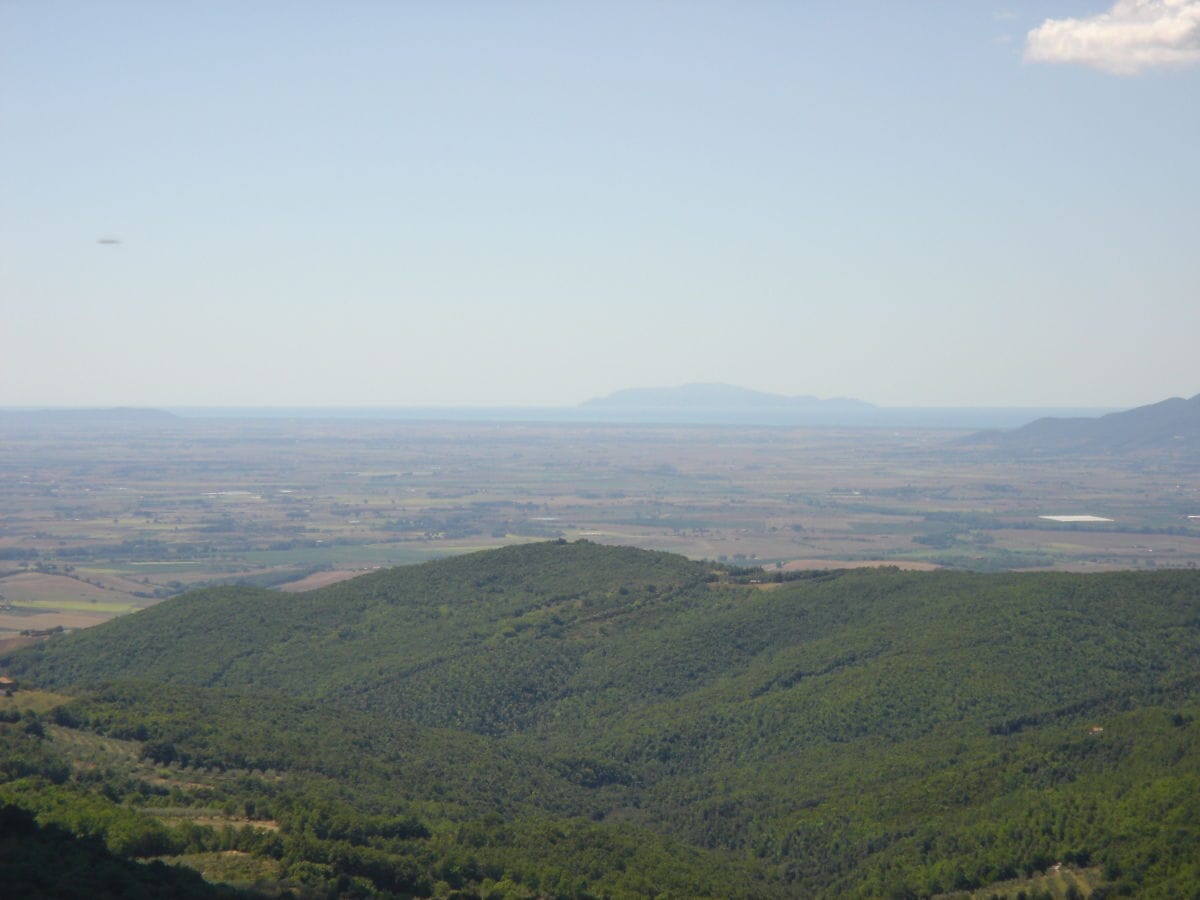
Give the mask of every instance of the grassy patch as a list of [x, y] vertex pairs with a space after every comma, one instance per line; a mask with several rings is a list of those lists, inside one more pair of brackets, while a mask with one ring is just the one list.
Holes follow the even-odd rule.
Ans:
[[246, 562], [266, 566], [293, 564], [313, 565], [343, 563], [371, 564], [385, 566], [405, 565], [434, 559], [457, 553], [465, 553], [482, 548], [472, 547], [453, 547], [423, 548], [400, 546], [393, 543], [355, 546], [335, 545], [276, 551], [250, 551], [241, 556]]
[[209, 882], [246, 886], [261, 882], [278, 880], [281, 875], [281, 864], [275, 860], [251, 855], [243, 852], [230, 850], [157, 858], [168, 864], [185, 866], [198, 872]]
[[14, 710], [22, 712], [29, 711], [40, 713], [46, 712], [68, 702], [71, 698], [65, 695], [48, 691], [30, 690], [17, 690], [10, 698], [0, 694], [0, 710]]
[[20, 604], [20, 608], [39, 611], [66, 611], [104, 613], [119, 615], [131, 612], [142, 606], [129, 602], [102, 601], [60, 597], [59, 598], [35, 600]]

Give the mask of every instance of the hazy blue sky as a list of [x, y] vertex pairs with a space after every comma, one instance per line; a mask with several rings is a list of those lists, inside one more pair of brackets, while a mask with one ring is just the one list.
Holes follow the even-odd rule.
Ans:
[[71, 2], [0, 0], [0, 405], [561, 405], [630, 386], [722, 381], [780, 393], [853, 396], [890, 405], [1133, 405], [1200, 390], [1200, 0], [975, 3]]

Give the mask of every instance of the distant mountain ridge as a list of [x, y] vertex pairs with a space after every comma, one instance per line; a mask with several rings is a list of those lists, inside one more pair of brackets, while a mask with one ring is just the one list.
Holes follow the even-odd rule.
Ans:
[[689, 383], [676, 387], [655, 387], [623, 389], [602, 397], [587, 400], [580, 406], [591, 409], [638, 410], [673, 409], [684, 410], [714, 410], [748, 409], [789, 411], [842, 410], [862, 411], [874, 409], [875, 405], [849, 397], [824, 399], [809, 395], [791, 396], [774, 394], [722, 383]]
[[1021, 452], [1051, 454], [1064, 453], [1087, 453], [1116, 454], [1157, 451], [1200, 460], [1200, 393], [1188, 399], [1175, 397], [1156, 403], [1092, 418], [1041, 418], [1011, 432], [1000, 433], [986, 432], [973, 436], [972, 442], [994, 444], [1002, 448]]

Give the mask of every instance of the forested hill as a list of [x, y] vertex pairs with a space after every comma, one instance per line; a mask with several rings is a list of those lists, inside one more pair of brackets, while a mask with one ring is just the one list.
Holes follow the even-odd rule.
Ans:
[[[515, 646], [541, 654], [532, 667], [543, 670], [563, 648], [583, 643], [541, 638], [561, 637], [564, 622], [602, 619], [604, 611], [643, 622], [645, 600], [672, 597], [682, 589], [702, 584], [709, 569], [677, 556], [585, 543], [549, 543], [518, 546], [374, 573], [312, 592], [291, 594], [241, 587], [225, 587], [193, 592], [42, 647], [36, 656], [17, 658], [17, 673], [32, 665], [40, 683], [59, 686], [122, 678], [141, 678], [202, 686], [266, 689], [308, 697], [336, 695], [372, 706], [362, 695], [375, 696], [384, 705], [412, 679], [436, 678], [468, 659], [482, 660], [488, 671]], [[484, 691], [493, 673], [472, 691]]]
[[[506, 880], [510, 896], [884, 896], [918, 896], [1031, 875], [1062, 861], [1094, 886], [1164, 897], [1200, 887], [1194, 851], [1200, 830], [1200, 572], [1001, 574], [852, 570], [772, 582], [769, 574], [725, 571], [668, 554], [550, 541], [380, 572], [298, 596], [238, 587], [201, 591], [0, 660], [14, 677], [79, 697], [56, 712], [59, 727], [137, 740], [149, 758], [178, 765], [286, 772], [294, 794], [254, 795], [253, 803], [295, 810], [305, 797], [337, 795], [355, 815], [418, 815], [426, 837], [378, 845], [409, 873], [412, 890]], [[445, 866], [469, 857], [477, 868], [447, 878]]]

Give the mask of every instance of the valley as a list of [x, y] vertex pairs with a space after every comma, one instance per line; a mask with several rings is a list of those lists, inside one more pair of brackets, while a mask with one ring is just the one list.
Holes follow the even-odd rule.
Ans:
[[[269, 586], [318, 584], [384, 567], [536, 539], [561, 537], [663, 550], [731, 564], [777, 567], [867, 562], [989, 570], [1026, 569], [1093, 571], [1196, 566], [1200, 554], [1200, 487], [1193, 469], [1175, 459], [1152, 455], [1032, 458], [972, 444], [964, 431], [551, 423], [268, 419], [234, 420], [157, 417], [147, 422], [66, 419], [4, 429], [0, 476], [0, 636], [62, 625], [75, 628], [150, 605], [195, 585], [237, 582]], [[1055, 516], [1091, 516], [1112, 521], [1048, 521]]]

